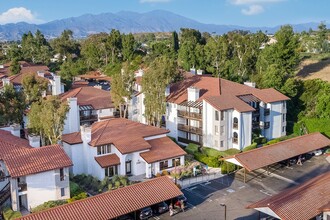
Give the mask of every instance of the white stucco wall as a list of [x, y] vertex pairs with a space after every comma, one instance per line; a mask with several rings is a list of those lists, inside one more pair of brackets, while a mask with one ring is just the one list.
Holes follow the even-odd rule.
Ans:
[[178, 122], [177, 109], [177, 105], [174, 103], [167, 103], [166, 108], [166, 118], [165, 116], [166, 122], [166, 129], [170, 130], [170, 133], [167, 135], [170, 136], [177, 139], [178, 137], [178, 133], [177, 126]]
[[[286, 120], [283, 123], [283, 114], [286, 114], [286, 105], [282, 102], [275, 102], [273, 103], [268, 103], [263, 105], [265, 106], [263, 109], [266, 107], [270, 109], [270, 113], [268, 116], [264, 116], [262, 110], [261, 119], [262, 120], [266, 122], [270, 122], [270, 128], [266, 129], [263, 129], [262, 134], [268, 139], [272, 139], [281, 137], [286, 135], [285, 129], [283, 133], [283, 127], [286, 127]], [[286, 115], [285, 118], [286, 119]]]

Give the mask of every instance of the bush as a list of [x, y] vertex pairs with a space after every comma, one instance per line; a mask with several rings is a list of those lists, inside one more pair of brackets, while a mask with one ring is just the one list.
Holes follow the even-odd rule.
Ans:
[[224, 174], [230, 173], [236, 170], [236, 165], [231, 163], [225, 162], [221, 164], [221, 173]]
[[252, 143], [252, 144], [244, 148], [243, 151], [244, 152], [254, 149], [257, 147], [257, 143]]
[[256, 143], [257, 145], [264, 144], [268, 141], [267, 140], [265, 137], [258, 137], [253, 139], [253, 143]]
[[71, 198], [67, 200], [69, 204], [70, 203], [81, 199], [84, 199], [88, 197], [86, 192], [83, 192], [79, 194], [75, 196], [74, 196]]
[[49, 209], [50, 208], [51, 208], [65, 204], [69, 203], [68, 202], [67, 200], [57, 200], [53, 201], [49, 201], [42, 204], [36, 207], [31, 210], [32, 213], [38, 212]]
[[185, 149], [186, 152], [190, 154], [195, 154], [193, 153], [198, 152], [198, 150], [199, 146], [195, 144], [190, 143], [189, 145], [188, 143], [188, 145]]
[[119, 179], [122, 186], [127, 186], [129, 182], [129, 181], [127, 176], [120, 176]]
[[162, 176], [166, 176], [170, 174], [169, 173], [167, 170], [163, 170], [161, 174]]
[[19, 211], [14, 211], [9, 207], [5, 207], [3, 210], [3, 216], [5, 220], [8, 220], [15, 219], [23, 216], [21, 214]]
[[197, 160], [211, 167], [220, 167], [221, 163], [219, 160], [219, 157], [212, 156], [208, 156], [204, 154], [197, 152], [195, 152], [194, 155], [196, 160]]
[[274, 139], [269, 141], [265, 144], [265, 146], [268, 145], [274, 144], [280, 142], [280, 140], [278, 139]]
[[233, 148], [229, 149], [225, 151], [222, 152], [227, 156], [228, 156], [240, 153], [241, 151], [237, 149]]
[[70, 196], [73, 197], [85, 191], [76, 183], [71, 181], [70, 182]]
[[203, 146], [202, 151], [203, 153], [209, 156], [218, 157], [222, 155], [223, 154], [219, 151], [212, 148], [204, 147]]

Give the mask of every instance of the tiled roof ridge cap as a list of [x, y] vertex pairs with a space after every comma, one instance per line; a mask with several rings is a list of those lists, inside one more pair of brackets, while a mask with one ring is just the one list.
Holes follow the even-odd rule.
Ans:
[[[95, 144], [96, 146], [98, 142], [105, 130], [107, 128], [110, 121], [111, 120], [107, 120], [106, 123], [106, 124], [102, 130], [102, 131], [95, 142], [94, 146]], [[92, 126], [91, 129], [92, 131]]]

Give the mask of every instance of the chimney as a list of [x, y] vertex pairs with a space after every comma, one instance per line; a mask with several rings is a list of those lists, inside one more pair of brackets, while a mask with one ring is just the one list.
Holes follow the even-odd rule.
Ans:
[[10, 127], [10, 131], [13, 136], [20, 137], [20, 132], [21, 126], [18, 124], [12, 124]]
[[197, 71], [197, 75], [203, 75], [203, 70], [199, 69]]
[[194, 67], [190, 69], [190, 72], [195, 75], [196, 73], [196, 69]]
[[89, 143], [91, 140], [91, 126], [82, 125], [81, 127], [80, 125], [81, 134], [81, 138], [84, 143]]
[[197, 101], [195, 100], [199, 99], [200, 91], [200, 89], [195, 87], [190, 87], [186, 90], [188, 90], [188, 101]]
[[44, 72], [40, 71], [37, 71], [37, 73], [39, 77], [43, 77], [44, 79]]
[[72, 97], [67, 99], [69, 107], [69, 111], [67, 114], [67, 118], [66, 120], [68, 124], [69, 133], [71, 133], [79, 131], [80, 120], [79, 111], [79, 107], [77, 102], [77, 98], [76, 97]]
[[34, 148], [39, 148], [40, 146], [40, 136], [36, 135], [28, 135], [29, 145]]
[[255, 82], [244, 82], [244, 85], [255, 88], [256, 84]]
[[167, 85], [165, 91], [165, 97], [167, 97], [170, 93], [170, 85]]
[[57, 95], [61, 94], [61, 77], [56, 75], [54, 75], [52, 93], [52, 95]]
[[10, 79], [8, 78], [4, 78], [2, 79], [3, 85], [3, 86], [10, 85]]

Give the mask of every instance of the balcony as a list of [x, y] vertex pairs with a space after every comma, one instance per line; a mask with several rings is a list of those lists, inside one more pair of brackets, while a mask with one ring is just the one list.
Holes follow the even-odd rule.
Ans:
[[179, 117], [187, 118], [189, 119], [202, 120], [202, 114], [200, 113], [191, 112], [180, 110], [179, 109], [177, 113]]
[[259, 129], [260, 127], [260, 122], [256, 121], [252, 121], [252, 129]]
[[90, 115], [86, 116], [82, 115], [80, 117], [80, 121], [94, 121], [98, 120], [98, 115]]
[[196, 134], [201, 135], [203, 134], [202, 129], [202, 128], [190, 126], [181, 124], [178, 124], [178, 130], [184, 131], [187, 132]]
[[270, 127], [270, 122], [265, 122], [264, 125], [264, 129], [269, 129]]
[[27, 191], [27, 184], [25, 183], [18, 183], [18, 192], [22, 192]]
[[264, 109], [264, 116], [266, 116], [270, 115], [270, 109]]
[[182, 143], [188, 144], [191, 143], [202, 146], [202, 139], [200, 136], [200, 141], [199, 142], [197, 141], [190, 140], [186, 138], [178, 137], [178, 141]]
[[258, 108], [257, 110], [252, 113], [252, 117], [259, 117], [260, 116], [260, 112]]

